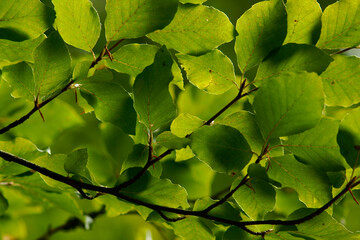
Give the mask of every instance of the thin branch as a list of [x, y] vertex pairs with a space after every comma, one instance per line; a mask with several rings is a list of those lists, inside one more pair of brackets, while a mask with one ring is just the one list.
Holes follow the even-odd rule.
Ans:
[[170, 218], [168, 217], [163, 213], [161, 212], [163, 211], [157, 211], [160, 216], [165, 220], [171, 222], [175, 222], [185, 219], [184, 215], [183, 217], [174, 218]]
[[50, 102], [64, 92], [69, 89], [69, 88], [73, 82], [74, 81], [70, 81], [65, 87], [61, 89], [58, 93], [39, 104], [36, 103], [34, 107], [25, 115], [19, 119], [11, 123], [7, 126], [1, 129], [0, 130], [0, 135], [5, 133], [15, 127], [23, 123], [24, 122], [32, 116], [35, 112], [39, 110]]
[[350, 48], [346, 48], [339, 51], [331, 54], [331, 56], [334, 55], [341, 54], [353, 49], [356, 49], [358, 47], [348, 47]]

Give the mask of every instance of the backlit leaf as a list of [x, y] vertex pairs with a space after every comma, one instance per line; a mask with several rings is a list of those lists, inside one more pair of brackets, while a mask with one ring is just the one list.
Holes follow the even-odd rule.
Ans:
[[296, 73], [283, 73], [269, 79], [260, 88], [256, 93], [254, 100], [253, 107], [256, 113], [255, 117], [262, 134], [266, 140], [267, 139], [299, 133], [315, 126], [321, 118], [324, 103], [321, 80], [315, 73], [298, 72]]
[[238, 174], [245, 167], [252, 157], [251, 149], [245, 139], [239, 131], [231, 127], [223, 125], [216, 125], [212, 126], [204, 126], [194, 132], [190, 137], [191, 141], [190, 146], [193, 151], [198, 158], [209, 165], [213, 169], [216, 171], [231, 174]]
[[185, 113], [181, 113], [179, 116], [174, 119], [171, 125], [171, 132], [175, 135], [179, 137], [184, 137], [191, 133], [203, 125], [205, 121], [204, 121], [197, 117], [190, 114]]
[[79, 0], [75, 1], [69, 0], [53, 0], [52, 3], [54, 4], [56, 13], [56, 19], [55, 26], [66, 43], [76, 47], [90, 52], [95, 45], [100, 35], [100, 20], [98, 15], [92, 4], [89, 0]]
[[236, 86], [234, 68], [230, 59], [218, 50], [214, 50], [206, 54], [198, 57], [189, 55], [179, 54], [176, 55], [180, 63], [184, 69], [190, 82], [196, 86], [200, 89], [204, 90], [209, 93], [214, 94], [221, 94], [227, 91], [232, 87]]
[[79, 174], [85, 169], [87, 162], [88, 157], [87, 150], [88, 149], [78, 149], [69, 154], [68, 155], [66, 159], [65, 158], [64, 168], [66, 172], [75, 174]]
[[140, 1], [126, 0], [119, 1], [117, 0], [107, 0], [106, 7], [107, 17], [105, 23], [105, 27], [106, 39], [109, 41], [115, 41], [121, 39], [140, 37], [155, 30], [163, 28], [170, 23], [176, 13], [178, 0], [138, 0]]
[[321, 75], [323, 82], [325, 97], [325, 103], [330, 106], [339, 106], [348, 107], [352, 105], [360, 102], [360, 84], [359, 80], [360, 68], [360, 59], [356, 57], [352, 57], [341, 55], [336, 55], [333, 62], [329, 66]]
[[284, 43], [294, 43], [315, 44], [319, 36], [321, 27], [321, 19], [322, 11], [319, 3], [315, 0], [303, 0], [301, 1], [293, 0], [286, 1], [287, 21], [288, 25], [287, 29], [287, 35]]
[[287, 26], [286, 23], [286, 12], [282, 1], [278, 0], [271, 0], [269, 1], [263, 1], [254, 5], [239, 18], [236, 25], [236, 29], [239, 34], [236, 38], [235, 49], [239, 66], [241, 71], [244, 72], [256, 65], [274, 49], [282, 45], [286, 35]]
[[169, 131], [166, 131], [162, 133], [156, 138], [156, 142], [161, 145], [169, 149], [179, 149], [184, 148], [188, 145], [190, 140], [186, 138], [180, 138], [173, 134]]
[[153, 63], [155, 55], [158, 50], [157, 46], [145, 44], [128, 44], [123, 46], [118, 50], [112, 54], [113, 59], [111, 61], [110, 59], [106, 60], [105, 65], [110, 68], [122, 73], [126, 73], [131, 76], [135, 77], [142, 72], [144, 68]]
[[171, 69], [173, 61], [169, 53], [165, 48], [161, 48], [157, 53], [153, 64], [145, 68], [143, 72], [137, 76], [133, 87], [134, 101], [134, 106], [136, 111], [139, 115], [141, 122], [145, 124], [149, 129], [154, 130], [171, 121], [176, 115], [176, 109], [168, 89], [169, 84], [173, 78]]
[[209, 227], [200, 219], [196, 217], [190, 216], [183, 220], [173, 223], [172, 224], [173, 227], [176, 235], [180, 236], [184, 239], [191, 240], [200, 240], [204, 239], [211, 240], [215, 240], [215, 237], [213, 233]]
[[327, 171], [335, 171], [344, 170], [346, 166], [344, 159], [341, 155], [339, 149], [336, 139], [338, 133], [339, 125], [339, 121], [328, 118], [323, 118], [315, 127], [299, 134], [295, 135], [289, 136], [288, 140], [283, 143], [285, 150], [292, 152], [296, 156], [300, 158], [304, 163], [314, 166], [320, 170]]
[[49, 37], [42, 42], [34, 52], [34, 68], [33, 72], [36, 85], [36, 93], [42, 97], [50, 94], [57, 90], [61, 89], [68, 82], [68, 78], [70, 74], [71, 68], [71, 59], [67, 48], [65, 44], [61, 38], [58, 33], [52, 33]]
[[331, 191], [331, 186], [325, 173], [322, 173], [311, 167], [298, 162], [292, 155], [286, 155], [279, 157], [271, 158], [271, 166], [269, 167], [268, 174], [270, 178], [281, 183], [282, 187], [288, 187], [292, 188], [297, 191], [300, 200], [305, 203], [307, 207], [312, 208], [317, 208], [322, 206], [328, 202], [332, 198]]
[[211, 7], [200, 5], [192, 5], [188, 4], [184, 5], [180, 4], [177, 12], [172, 22], [167, 26], [148, 35], [152, 40], [161, 44], [165, 44], [168, 48], [172, 48], [185, 54], [198, 55], [209, 51], [224, 43], [231, 41], [234, 37], [235, 33], [233, 26], [226, 15], [218, 10]]
[[329, 6], [325, 9], [321, 19], [322, 23], [321, 33], [320, 38], [316, 45], [320, 48], [333, 49], [352, 47], [356, 46], [360, 44], [360, 2], [351, 0], [340, 0]]
[[44, 32], [51, 26], [54, 16], [53, 11], [45, 6], [41, 1], [37, 0], [7, 0], [1, 2], [0, 7], [0, 28], [7, 28], [26, 36], [28, 38], [33, 38], [37, 37]]

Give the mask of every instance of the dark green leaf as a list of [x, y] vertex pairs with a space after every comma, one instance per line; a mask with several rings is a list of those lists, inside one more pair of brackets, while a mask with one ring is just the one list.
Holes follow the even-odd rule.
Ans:
[[189, 144], [190, 140], [186, 138], [180, 138], [173, 134], [169, 131], [166, 131], [162, 133], [156, 138], [156, 142], [162, 146], [163, 146], [169, 149], [179, 149], [184, 148]]
[[133, 151], [132, 151], [124, 162], [122, 167], [121, 172], [123, 172], [128, 169], [130, 168], [137, 167], [143, 167], [146, 165], [148, 158], [149, 151], [149, 147], [145, 145], [140, 144], [136, 144], [133, 149]]
[[41, 2], [37, 0], [8, 0], [1, 3], [0, 8], [0, 28], [7, 28], [26, 36], [26, 38], [35, 38], [44, 32], [51, 26], [53, 19], [54, 15], [52, 11], [48, 8]]
[[288, 44], [283, 46], [278, 50], [269, 56], [265, 61], [260, 64], [255, 80], [255, 85], [259, 85], [265, 82], [262, 81], [271, 77], [276, 76], [284, 72], [291, 71], [291, 72], [300, 71], [315, 72], [321, 74], [328, 66], [332, 60], [332, 58], [320, 50], [315, 47], [310, 45], [300, 44]]
[[155, 30], [163, 28], [170, 23], [176, 13], [178, 1], [174, 0], [139, 0], [141, 1], [125, 0], [120, 1], [114, 0], [107, 0], [106, 7], [107, 17], [105, 23], [105, 30], [106, 38], [109, 42], [119, 40], [119, 39], [134, 38], [140, 37]]
[[49, 37], [42, 42], [34, 52], [34, 77], [36, 85], [36, 93], [42, 97], [50, 94], [63, 87], [68, 82], [71, 69], [71, 59], [67, 48], [65, 44], [61, 38], [58, 33], [52, 33]]
[[282, 73], [275, 77], [268, 79], [265, 84], [260, 87], [255, 96], [253, 106], [256, 113], [255, 117], [264, 139], [268, 139], [295, 134], [306, 130], [315, 126], [320, 120], [324, 104], [321, 80], [319, 76], [314, 73], [298, 72], [296, 73]]
[[283, 187], [288, 187], [292, 188], [297, 191], [299, 195], [299, 199], [309, 207], [317, 208], [322, 206], [332, 199], [331, 190], [331, 186], [325, 173], [322, 173], [311, 167], [298, 162], [292, 155], [285, 155], [281, 157], [276, 157], [271, 159], [271, 166], [268, 171], [268, 174], [270, 178], [281, 183]]
[[9, 206], [9, 202], [8, 201], [0, 191], [0, 216], [7, 210]]
[[325, 10], [322, 16], [322, 25], [320, 38], [317, 44], [318, 48], [334, 49], [352, 47], [356, 46], [360, 44], [360, 30], [359, 26], [360, 20], [360, 1], [344, 0], [340, 0], [329, 6]]
[[360, 165], [359, 153], [360, 149], [360, 127], [359, 123], [360, 115], [360, 108], [358, 107], [350, 112], [341, 122], [339, 132], [337, 138], [338, 143], [340, 147], [340, 152], [345, 158], [350, 167], [355, 168]]
[[300, 158], [302, 162], [313, 166], [320, 170], [325, 171], [335, 171], [344, 170], [347, 165], [340, 153], [338, 143], [337, 145], [336, 137], [338, 133], [339, 125], [339, 121], [333, 119], [327, 118], [323, 118], [315, 127], [299, 134], [291, 136], [283, 143], [285, 150], [292, 152], [296, 156]]
[[172, 48], [185, 54], [199, 55], [209, 51], [224, 43], [229, 42], [234, 38], [235, 32], [233, 26], [226, 15], [218, 10], [211, 7], [200, 5], [194, 5], [188, 4], [184, 5], [180, 4], [177, 12], [172, 22], [167, 26], [148, 35], [152, 40], [161, 44], [165, 44], [168, 48]]
[[130, 134], [135, 132], [135, 124], [136, 114], [133, 108], [133, 102], [128, 93], [119, 85], [114, 82], [109, 81], [105, 81], [100, 77], [94, 76], [95, 77], [86, 80], [78, 81], [79, 87], [81, 90], [81, 94], [94, 109], [97, 117], [102, 121], [106, 122], [110, 122], [119, 127], [125, 132]]
[[333, 62], [329, 66], [321, 75], [323, 82], [325, 97], [325, 103], [330, 106], [339, 106], [348, 107], [352, 105], [360, 102], [360, 84], [358, 80], [360, 72], [360, 59], [357, 57], [352, 57], [340, 55], [336, 55]]
[[87, 151], [87, 149], [78, 149], [69, 154], [65, 160], [64, 167], [65, 171], [69, 173], [78, 174], [82, 172], [85, 168], [87, 163], [88, 156]]
[[215, 240], [215, 237], [213, 233], [209, 227], [200, 219], [196, 217], [190, 216], [183, 220], [173, 223], [172, 224], [175, 234], [182, 237], [183, 239], [190, 240]]
[[304, 0], [300, 1], [296, 0], [287, 0], [286, 3], [287, 18], [288, 26], [287, 35], [284, 43], [294, 43], [315, 44], [320, 33], [321, 25], [321, 19], [322, 11], [319, 3], [315, 0]]
[[168, 86], [173, 78], [171, 69], [173, 61], [168, 51], [163, 46], [157, 53], [153, 64], [145, 68], [143, 72], [137, 76], [133, 87], [134, 101], [134, 106], [136, 111], [139, 115], [141, 122], [145, 124], [148, 129], [155, 130], [172, 120], [176, 115], [176, 109], [172, 99], [168, 90]]
[[261, 240], [264, 238], [252, 235], [246, 232], [242, 229], [238, 227], [233, 226], [229, 228], [228, 228], [224, 234], [222, 240], [232, 240], [236, 239], [247, 240]]
[[54, 4], [56, 13], [56, 19], [55, 26], [66, 43], [81, 49], [91, 52], [97, 41], [100, 35], [100, 20], [98, 15], [92, 4], [89, 0], [79, 0], [75, 1], [69, 0], [53, 0], [52, 3]]
[[110, 59], [106, 60], [105, 65], [110, 68], [122, 73], [126, 73], [131, 76], [135, 77], [144, 70], [144, 68], [148, 66], [153, 63], [155, 55], [159, 48], [153, 45], [141, 44], [127, 44], [112, 54], [113, 59], [111, 61]]
[[231, 174], [238, 174], [245, 167], [252, 157], [251, 149], [243, 136], [237, 129], [223, 125], [217, 125], [213, 126], [204, 126], [194, 132], [191, 136], [191, 140], [190, 147], [198, 158], [209, 165], [213, 169], [216, 171]]
[[239, 18], [236, 25], [236, 29], [239, 34], [236, 38], [235, 47], [239, 67], [242, 72], [244, 72], [258, 64], [264, 58], [274, 49], [282, 45], [286, 35], [287, 26], [286, 23], [286, 12], [282, 0], [272, 0], [270, 1], [263, 1], [254, 5]]
[[[235, 200], [242, 209], [251, 219], [256, 220], [262, 220], [265, 214], [273, 209], [275, 205], [275, 197], [276, 193], [274, 189], [270, 184], [263, 180], [258, 178], [250, 179], [249, 187], [245, 185], [241, 186], [234, 194], [233, 196]], [[236, 187], [240, 183], [240, 179], [236, 179], [232, 185], [232, 188]]]

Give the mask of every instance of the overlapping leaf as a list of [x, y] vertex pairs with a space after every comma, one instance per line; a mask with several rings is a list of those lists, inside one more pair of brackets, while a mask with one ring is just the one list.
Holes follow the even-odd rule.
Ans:
[[176, 235], [183, 237], [185, 239], [191, 239], [198, 240], [202, 239], [215, 240], [215, 237], [211, 229], [200, 219], [196, 217], [190, 216], [181, 221], [176, 222], [171, 224], [173, 227]]
[[135, 126], [136, 114], [133, 107], [133, 102], [128, 93], [119, 85], [113, 82], [109, 81], [105, 81], [95, 75], [94, 78], [78, 81], [81, 90], [81, 94], [85, 97], [89, 104], [95, 109], [95, 113], [97, 117], [102, 121], [106, 122], [110, 122], [121, 128], [124, 132], [131, 133], [135, 133]]
[[51, 26], [53, 19], [54, 15], [52, 11], [44, 5], [41, 1], [35, 0], [8, 0], [2, 2], [0, 6], [0, 28], [7, 28], [20, 33], [18, 34], [24, 35], [28, 38], [33, 38], [37, 37], [44, 32]]
[[131, 76], [135, 77], [142, 72], [144, 68], [153, 63], [155, 55], [158, 50], [156, 46], [152, 45], [142, 44], [127, 44], [112, 54], [113, 59], [106, 60], [105, 65], [110, 68], [122, 73], [126, 73]]
[[346, 164], [343, 158], [340, 153], [338, 143], [337, 145], [336, 137], [338, 133], [339, 125], [339, 121], [333, 119], [327, 118], [322, 118], [318, 125], [313, 128], [306, 131], [297, 135], [289, 136], [288, 140], [284, 142], [285, 150], [292, 152], [295, 156], [300, 157], [301, 161], [313, 166], [320, 170], [327, 171], [337, 171], [346, 169]]
[[245, 167], [252, 157], [252, 153], [250, 147], [241, 133], [234, 128], [223, 125], [215, 125], [213, 126], [204, 126], [194, 132], [191, 136], [191, 140], [190, 147], [198, 158], [209, 165], [213, 169], [216, 171], [231, 174], [238, 174]]
[[240, 70], [243, 72], [255, 66], [274, 49], [282, 45], [286, 35], [287, 26], [286, 23], [286, 12], [282, 1], [278, 0], [273, 0], [269, 1], [263, 1], [254, 5], [239, 18], [236, 25], [236, 29], [239, 34], [236, 38], [235, 49]]
[[360, 73], [360, 59], [356, 57], [352, 57], [340, 55], [336, 55], [333, 62], [329, 66], [321, 75], [323, 82], [325, 96], [325, 103], [330, 106], [339, 106], [348, 107], [352, 105], [360, 102], [360, 83], [359, 79]]
[[0, 39], [0, 66], [4, 65], [8, 65], [12, 63], [16, 63], [22, 61], [34, 62], [33, 56], [33, 52], [44, 39], [45, 39], [45, 35], [40, 35], [38, 38], [26, 40], [21, 42], [17, 42], [4, 39]]
[[300, 71], [315, 72], [321, 74], [328, 66], [332, 60], [332, 58], [320, 50], [315, 47], [310, 45], [300, 44], [286, 44], [277, 51], [272, 54], [266, 60], [260, 64], [255, 80], [255, 84], [258, 85], [263, 84], [262, 80], [265, 80], [273, 76], [275, 76], [287, 71]]
[[211, 7], [200, 5], [192, 5], [188, 4], [184, 5], [180, 4], [177, 12], [172, 22], [163, 29], [159, 30], [147, 35], [154, 41], [165, 45], [169, 48], [172, 48], [180, 52], [187, 54], [198, 55], [209, 51], [224, 43], [231, 41], [234, 37], [235, 32], [233, 26], [225, 14]]
[[185, 113], [181, 113], [178, 117], [174, 119], [170, 127], [173, 134], [179, 137], [184, 137], [191, 133], [198, 128], [204, 124], [204, 121], [197, 117], [190, 114]]
[[136, 111], [139, 115], [141, 122], [145, 124], [150, 129], [154, 130], [171, 121], [176, 115], [176, 109], [168, 89], [168, 85], [172, 81], [173, 77], [171, 69], [172, 67], [173, 61], [168, 51], [163, 46], [157, 53], [153, 64], [145, 68], [141, 74], [137, 76], [133, 87], [134, 101], [134, 106]]
[[311, 167], [298, 162], [292, 155], [285, 155], [280, 157], [271, 158], [271, 166], [268, 171], [268, 174], [270, 178], [281, 183], [282, 187], [288, 187], [292, 188], [297, 191], [300, 200], [305, 203], [307, 207], [312, 208], [317, 208], [322, 206], [332, 199], [331, 190], [331, 186], [325, 173], [322, 173]]
[[204, 90], [209, 93], [216, 94], [221, 94], [225, 92], [231, 88], [231, 87], [236, 86], [234, 68], [232, 63], [230, 59], [219, 50], [214, 50], [199, 57], [182, 54], [178, 54], [176, 55], [180, 63], [183, 67], [187, 75], [189, 81], [200, 89]]
[[109, 41], [115, 41], [121, 39], [141, 37], [148, 33], [155, 31], [153, 30], [161, 29], [170, 23], [176, 13], [178, 1], [174, 0], [137, 0], [139, 1], [127, 0], [120, 1], [114, 0], [107, 0], [106, 7], [107, 17], [105, 23], [105, 29], [106, 39]]
[[288, 25], [287, 28], [287, 35], [284, 43], [294, 43], [315, 44], [319, 36], [321, 27], [321, 18], [322, 12], [321, 8], [319, 4], [316, 0], [304, 0], [300, 1], [294, 0], [289, 0], [286, 2], [287, 20]]
[[79, 0], [75, 1], [69, 0], [53, 0], [52, 2], [54, 5], [56, 13], [56, 21], [55, 26], [64, 40], [66, 42], [71, 45], [84, 50], [90, 52], [95, 45], [100, 35], [100, 20], [98, 15], [92, 4], [89, 0]]
[[71, 70], [71, 59], [67, 48], [65, 44], [61, 38], [58, 33], [54, 32], [46, 39], [42, 42], [34, 52], [34, 70], [33, 70], [36, 89], [36, 93], [41, 97], [48, 95], [59, 89], [64, 86], [68, 82], [68, 78], [70, 74]]
[[316, 45], [318, 48], [334, 49], [352, 47], [356, 46], [360, 44], [360, 1], [344, 0], [340, 0], [326, 8], [322, 16], [322, 25], [320, 38]]
[[319, 76], [314, 73], [299, 72], [293, 73], [283, 73], [275, 77], [268, 79], [265, 84], [260, 87], [255, 96], [253, 106], [256, 113], [255, 117], [263, 137], [267, 139], [299, 133], [313, 127], [317, 124], [321, 117], [324, 103], [321, 80]]
[[186, 138], [180, 138], [169, 131], [166, 131], [162, 133], [156, 138], [156, 142], [161, 145], [169, 149], [179, 149], [184, 148], [188, 145], [190, 140]]

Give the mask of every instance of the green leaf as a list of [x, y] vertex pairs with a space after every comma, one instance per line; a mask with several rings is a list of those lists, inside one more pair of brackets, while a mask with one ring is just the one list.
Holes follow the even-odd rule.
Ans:
[[360, 108], [358, 107], [350, 112], [341, 122], [339, 132], [337, 138], [338, 143], [340, 147], [340, 151], [342, 155], [346, 160], [349, 165], [354, 168], [360, 165], [359, 155], [360, 147], [360, 126], [359, 122], [360, 114]]
[[121, 173], [130, 168], [137, 167], [143, 167], [146, 165], [148, 158], [149, 151], [149, 147], [145, 145], [140, 144], [136, 144], [133, 149], [133, 151], [132, 151], [124, 162], [122, 166]]
[[205, 122], [199, 118], [190, 114], [186, 113], [181, 113], [179, 116], [174, 119], [170, 127], [173, 134], [181, 138], [182, 138], [190, 134], [195, 130], [202, 126]]
[[147, 202], [173, 208], [180, 207], [185, 209], [189, 207], [187, 200], [187, 193], [185, 189], [179, 185], [173, 184], [170, 180], [166, 179], [159, 179], [154, 177], [149, 174], [151, 173], [147, 173], [142, 176], [142, 178], [132, 185], [128, 187], [123, 190], [126, 194], [126, 195], [134, 197], [140, 200], [143, 200]]
[[320, 50], [315, 47], [310, 45], [300, 44], [294, 44], [290, 43], [281, 47], [281, 48], [274, 53], [269, 56], [265, 61], [261, 63], [258, 69], [257, 74], [255, 79], [256, 85], [260, 85], [266, 80], [271, 77], [276, 76], [284, 72], [291, 71], [293, 72], [298, 71], [317, 72], [315, 73], [321, 74], [328, 66], [333, 59], [329, 56]]
[[201, 4], [207, 1], [208, 0], [179, 0], [179, 2], [181, 2], [183, 4], [189, 3], [194, 4]]
[[330, 106], [339, 106], [348, 107], [352, 105], [360, 102], [360, 84], [358, 80], [360, 72], [360, 59], [356, 57], [352, 57], [341, 55], [335, 55], [334, 60], [329, 66], [321, 75], [323, 82], [325, 97], [325, 103]]
[[133, 108], [133, 102], [128, 93], [119, 85], [114, 82], [109, 81], [105, 81], [102, 79], [100, 74], [98, 78], [96, 74], [94, 77], [86, 80], [78, 81], [79, 87], [81, 90], [81, 94], [87, 101], [95, 110], [96, 117], [100, 120], [106, 122], [110, 122], [117, 126], [121, 128], [124, 132], [132, 134], [135, 132], [135, 128], [136, 114]]
[[154, 31], [163, 28], [170, 23], [176, 13], [178, 0], [141, 0], [137, 1], [127, 0], [120, 1], [114, 0], [107, 0], [106, 5], [106, 9], [107, 15], [105, 23], [105, 32], [107, 41], [115, 41], [120, 39], [137, 38]]
[[101, 30], [99, 17], [91, 2], [88, 0], [79, 0], [75, 1], [69, 0], [53, 0], [52, 2], [54, 5], [56, 13], [56, 19], [55, 26], [66, 43], [89, 52], [91, 52], [97, 41], [100, 35], [100, 30]]
[[316, 45], [320, 48], [333, 49], [352, 47], [356, 46], [360, 44], [360, 30], [359, 26], [360, 22], [360, 1], [344, 0], [340, 0], [329, 6], [325, 10], [322, 16], [322, 26], [321, 31], [320, 38]]
[[286, 36], [287, 25], [286, 24], [286, 12], [282, 1], [278, 0], [273, 0], [269, 1], [263, 1], [254, 5], [239, 18], [236, 25], [236, 29], [239, 34], [236, 38], [235, 47], [239, 68], [243, 73], [256, 65], [274, 49], [281, 46]]
[[0, 39], [0, 66], [7, 65], [18, 62], [23, 61], [33, 62], [34, 61], [33, 57], [33, 53], [40, 43], [45, 39], [45, 35], [41, 34], [38, 38], [26, 40], [21, 42], [17, 42], [4, 39]]
[[198, 158], [209, 165], [214, 171], [232, 174], [238, 174], [245, 167], [252, 157], [251, 149], [243, 136], [239, 131], [231, 127], [223, 125], [215, 125], [213, 126], [204, 126], [194, 132], [190, 137], [191, 141], [190, 146], [193, 151]]
[[123, 46], [118, 50], [112, 54], [113, 60], [107, 59], [105, 62], [106, 67], [116, 70], [117, 72], [129, 74], [131, 76], [135, 77], [143, 71], [145, 67], [146, 67], [153, 63], [155, 55], [159, 48], [153, 45], [143, 44], [128, 44]]
[[285, 240], [283, 239], [290, 240], [302, 240], [305, 238], [296, 237], [290, 234], [291, 233], [284, 232], [280, 231], [282, 232], [273, 232], [265, 235], [265, 240]]
[[219, 121], [218, 122], [218, 123], [232, 127], [237, 129], [244, 137], [250, 146], [253, 151], [259, 154], [260, 154], [262, 147], [264, 143], [264, 140], [260, 132], [255, 120], [255, 115], [247, 111], [240, 111], [230, 115]]
[[53, 11], [45, 6], [43, 3], [38, 0], [8, 0], [1, 3], [0, 10], [0, 28], [7, 28], [26, 36], [26, 38], [36, 38], [48, 29], [51, 25], [54, 17]]
[[169, 53], [165, 48], [161, 48], [157, 53], [153, 64], [145, 68], [143, 72], [137, 76], [133, 87], [134, 101], [134, 106], [137, 113], [139, 114], [140, 120], [148, 129], [155, 130], [172, 120], [176, 115], [176, 109], [168, 89], [169, 84], [173, 78], [171, 69], [172, 67], [173, 61]]
[[[346, 229], [343, 225], [339, 223], [332, 217], [328, 213], [324, 212], [314, 218], [307, 221], [303, 223], [296, 225], [298, 229], [299, 234], [315, 239], [338, 240], [355, 240], [360, 238], [360, 232], [353, 233]], [[291, 215], [299, 214], [299, 212], [302, 212], [302, 215], [306, 215], [304, 213], [310, 214], [313, 209], [301, 209]]]
[[[238, 227], [232, 226], [231, 227], [227, 229], [223, 236], [222, 240], [232, 240], [236, 239], [247, 240], [260, 240], [264, 239], [262, 237], [258, 237], [254, 235], [252, 235], [246, 232], [242, 229]], [[267, 236], [268, 234], [264, 235]]]
[[324, 103], [321, 80], [317, 74], [313, 73], [300, 72], [294, 73], [281, 73], [278, 76], [268, 79], [265, 84], [260, 87], [255, 96], [253, 106], [256, 113], [255, 117], [262, 134], [265, 139], [269, 139], [299, 133], [315, 126], [320, 121]]
[[119, 199], [114, 196], [108, 195], [103, 195], [98, 197], [95, 199], [106, 206], [106, 215], [109, 217], [114, 217], [125, 214], [134, 209], [134, 205], [130, 203], [123, 201]]
[[171, 224], [173, 226], [175, 234], [182, 237], [183, 239], [188, 240], [215, 240], [215, 237], [212, 231], [202, 220], [197, 217], [189, 216], [182, 220]]
[[2, 75], [3, 79], [9, 83], [13, 87], [12, 96], [15, 98], [24, 98], [28, 100], [33, 102], [36, 98], [35, 89], [35, 84], [32, 69], [26, 62], [20, 62], [19, 64], [7, 66], [2, 69]]
[[32, 114], [33, 116], [22, 124], [18, 126], [12, 130], [16, 136], [27, 138], [33, 142], [41, 149], [45, 149], [58, 140], [57, 137], [61, 134], [67, 129], [78, 126], [85, 123], [84, 121], [78, 112], [68, 103], [60, 99], [56, 99], [48, 104], [43, 108], [41, 110], [45, 120], [44, 123], [39, 113]]
[[87, 162], [88, 157], [87, 150], [88, 149], [78, 149], [69, 154], [68, 155], [66, 159], [65, 158], [64, 168], [67, 173], [78, 174], [79, 174], [85, 169]]
[[[238, 204], [242, 209], [251, 219], [256, 220], [262, 220], [265, 214], [273, 209], [275, 205], [275, 197], [276, 193], [274, 189], [270, 184], [263, 180], [258, 178], [255, 178], [250, 180], [250, 187], [245, 185], [239, 188], [233, 195], [233, 197]], [[232, 185], [232, 189], [236, 187], [240, 183], [241, 179], [236, 179]]]
[[305, 0], [301, 1], [293, 0], [289, 0], [286, 2], [287, 20], [287, 35], [284, 44], [288, 43], [311, 44], [315, 44], [319, 36], [321, 27], [321, 19], [322, 11], [319, 3], [315, 0]]
[[[232, 206], [229, 202], [226, 202], [213, 209], [209, 212], [209, 215], [228, 219], [235, 221], [241, 221], [240, 210]], [[198, 199], [195, 203], [193, 209], [193, 211], [200, 211], [204, 210], [213, 204], [217, 202], [209, 197], [206, 197], [202, 199]]]
[[288, 140], [283, 143], [285, 150], [292, 152], [295, 156], [299, 157], [301, 161], [305, 163], [313, 166], [321, 171], [336, 171], [345, 170], [347, 164], [346, 163], [340, 153], [338, 145], [336, 139], [338, 133], [339, 125], [339, 121], [334, 119], [326, 118], [322, 118], [318, 125], [313, 128], [299, 134], [291, 136], [289, 136]]
[[219, 50], [215, 50], [198, 57], [189, 55], [179, 54], [176, 55], [178, 59], [184, 70], [187, 74], [188, 79], [192, 84], [205, 91], [212, 94], [221, 94], [227, 91], [232, 87], [237, 86], [235, 80], [235, 76], [234, 67], [230, 59]]
[[9, 206], [9, 202], [8, 201], [0, 191], [0, 216], [7, 210]]
[[166, 131], [162, 133], [156, 138], [156, 142], [160, 145], [165, 147], [169, 149], [179, 149], [184, 148], [189, 144], [190, 140], [186, 138], [180, 138], [173, 134], [169, 131]]
[[211, 7], [200, 5], [192, 5], [188, 4], [184, 5], [180, 4], [177, 12], [172, 22], [164, 28], [147, 35], [152, 40], [161, 44], [165, 44], [168, 48], [172, 48], [185, 54], [199, 55], [207, 52], [215, 48], [224, 43], [229, 42], [234, 38], [235, 32], [233, 26], [226, 15], [218, 10]]
[[61, 38], [57, 33], [52, 33], [49, 37], [42, 42], [34, 52], [34, 68], [33, 72], [36, 85], [36, 93], [42, 97], [50, 94], [63, 87], [68, 82], [68, 78], [70, 74], [71, 70], [71, 59], [67, 48], [65, 44]]
[[303, 202], [307, 207], [312, 208], [317, 208], [321, 207], [332, 199], [331, 190], [331, 186], [329, 182], [328, 178], [326, 174], [318, 171], [310, 166], [300, 163], [295, 159], [293, 155], [284, 155], [284, 156], [272, 158], [271, 161], [271, 166], [268, 171], [268, 174], [270, 178], [281, 183], [282, 187], [288, 187], [292, 188], [298, 192], [299, 196], [299, 200]]

